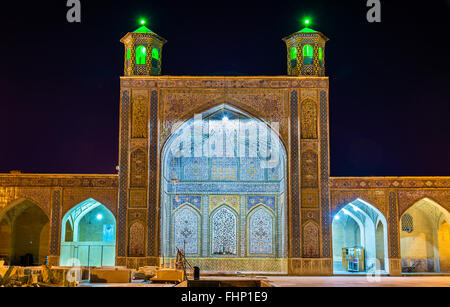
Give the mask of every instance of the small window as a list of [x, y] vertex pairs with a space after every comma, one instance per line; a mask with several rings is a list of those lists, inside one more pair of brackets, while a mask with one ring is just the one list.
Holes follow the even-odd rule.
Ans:
[[305, 45], [303, 48], [303, 61], [304, 65], [312, 65], [313, 63], [313, 47], [310, 45]]
[[322, 62], [323, 62], [323, 50], [320, 46], [319, 48], [319, 61]]
[[297, 64], [297, 49], [296, 47], [292, 47], [290, 50], [290, 55], [291, 67], [295, 67]]
[[413, 219], [411, 215], [407, 213], [406, 213], [402, 216], [401, 221], [401, 227], [402, 231], [405, 231], [409, 233], [413, 231]]
[[159, 60], [159, 50], [157, 48], [153, 48], [152, 51], [152, 58], [158, 60]]
[[143, 46], [138, 46], [136, 49], [136, 64], [139, 65], [145, 65], [146, 63], [146, 48]]
[[128, 61], [131, 57], [131, 49], [129, 48], [127, 48], [127, 59]]

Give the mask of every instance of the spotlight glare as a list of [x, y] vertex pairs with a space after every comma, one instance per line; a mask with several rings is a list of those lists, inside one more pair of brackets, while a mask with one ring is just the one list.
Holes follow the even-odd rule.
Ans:
[[97, 217], [96, 215], [97, 220], [102, 220], [103, 217], [102, 214], [97, 214]]
[[355, 211], [357, 212], [361, 210], [356, 206], [354, 204], [350, 204], [351, 206], [354, 210]]
[[303, 22], [304, 26], [307, 27], [311, 24], [311, 19], [309, 17], [305, 17], [307, 18], [304, 18], [302, 22]]

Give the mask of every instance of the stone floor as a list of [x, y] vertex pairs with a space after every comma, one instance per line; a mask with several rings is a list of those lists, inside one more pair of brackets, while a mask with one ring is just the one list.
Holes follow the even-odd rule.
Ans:
[[[244, 277], [250, 279], [263, 279], [269, 283], [276, 287], [450, 287], [450, 276], [417, 276], [395, 277], [389, 277], [385, 276], [377, 278], [369, 278], [366, 276], [344, 276], [322, 277], [308, 277], [286, 276], [256, 276], [254, 277]], [[155, 284], [148, 282], [136, 281], [132, 283], [122, 284], [99, 284], [81, 283], [78, 287], [172, 287], [172, 284]], [[208, 279], [231, 279], [236, 278], [243, 279], [243, 277], [215, 276], [207, 276], [201, 278]]]
[[377, 278], [364, 276], [353, 276], [313, 277], [299, 277], [288, 276], [284, 277], [271, 277], [267, 279], [272, 285], [279, 287], [450, 287], [450, 276], [418, 276], [396, 277], [389, 277], [385, 276]]
[[80, 287], [172, 287], [175, 285], [173, 284], [162, 284], [140, 281], [135, 281], [131, 283], [96, 283], [82, 282], [77, 286]]

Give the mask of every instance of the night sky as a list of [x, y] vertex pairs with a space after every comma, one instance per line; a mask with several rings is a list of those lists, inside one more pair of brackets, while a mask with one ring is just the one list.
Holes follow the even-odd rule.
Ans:
[[0, 82], [0, 172], [19, 170], [28, 173], [114, 173], [118, 160], [119, 114], [119, 78], [123, 73], [123, 46], [119, 41], [125, 34], [139, 27], [139, 17], [147, 17], [149, 28], [168, 40], [163, 50], [162, 73], [168, 75], [286, 75], [286, 48], [282, 38], [302, 28], [300, 21], [303, 16], [311, 16], [313, 29], [320, 31], [330, 38], [326, 48], [326, 73], [330, 78], [330, 146], [331, 176], [450, 176], [450, 140], [450, 62], [449, 58], [450, 0], [416, 1], [382, 1], [382, 23], [369, 24], [366, 19], [366, 0], [340, 1], [213, 1], [187, 0], [183, 2], [165, 1], [118, 1], [82, 0], [82, 22], [70, 24], [66, 20], [66, 0], [49, 1], [1, 3], [0, 21], [2, 30]]

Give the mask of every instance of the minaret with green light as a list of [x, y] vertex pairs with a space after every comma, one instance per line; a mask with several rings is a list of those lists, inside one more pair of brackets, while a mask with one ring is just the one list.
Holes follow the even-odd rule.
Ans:
[[161, 74], [161, 64], [162, 48], [166, 40], [149, 29], [145, 26], [146, 22], [145, 18], [140, 20], [141, 27], [133, 32], [129, 32], [120, 40], [125, 46], [125, 52], [124, 75], [127, 76], [146, 76], [151, 75], [156, 76]]
[[288, 36], [282, 39], [287, 45], [287, 58], [288, 76], [325, 76], [325, 44], [329, 39], [321, 33], [310, 28], [311, 20], [309, 17], [302, 20], [305, 27], [303, 29]]

